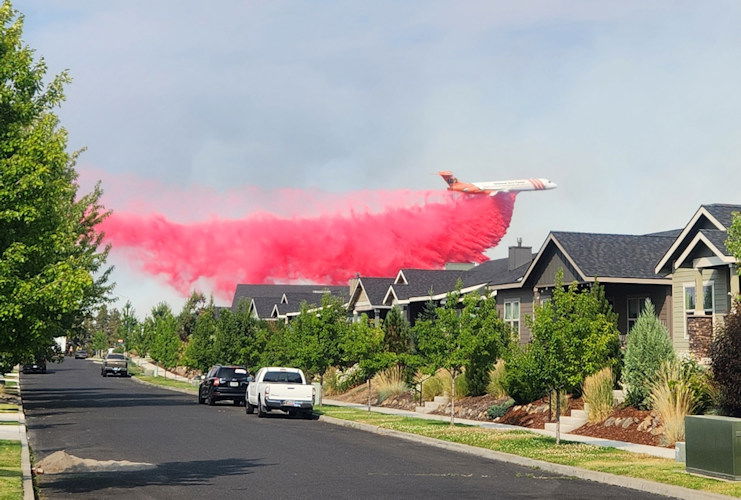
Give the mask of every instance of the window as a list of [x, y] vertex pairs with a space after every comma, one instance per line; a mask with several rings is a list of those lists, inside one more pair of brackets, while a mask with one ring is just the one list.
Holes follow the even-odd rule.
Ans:
[[504, 305], [504, 320], [512, 329], [519, 337], [520, 333], [520, 302], [518, 298], [513, 300], [505, 300]]
[[629, 298], [627, 301], [627, 321], [628, 333], [632, 329], [639, 316], [645, 308], [645, 304], [646, 298], [642, 297], [640, 298]]
[[[696, 290], [694, 284], [686, 283], [684, 286], [684, 304], [685, 314], [689, 315], [694, 314], [696, 307]], [[705, 314], [710, 315], [714, 313], [714, 290], [713, 281], [703, 283], [703, 310]]]

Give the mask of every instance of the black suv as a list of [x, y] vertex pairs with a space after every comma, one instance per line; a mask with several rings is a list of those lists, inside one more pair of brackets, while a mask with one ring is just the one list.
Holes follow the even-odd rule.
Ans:
[[35, 373], [40, 373], [45, 374], [47, 371], [46, 364], [45, 360], [35, 360], [34, 363], [23, 364], [22, 369], [23, 374]]
[[199, 404], [206, 403], [213, 406], [219, 400], [232, 400], [234, 405], [244, 404], [247, 387], [252, 378], [245, 367], [239, 366], [227, 366], [217, 365], [212, 367], [202, 380], [200, 384], [197, 399]]

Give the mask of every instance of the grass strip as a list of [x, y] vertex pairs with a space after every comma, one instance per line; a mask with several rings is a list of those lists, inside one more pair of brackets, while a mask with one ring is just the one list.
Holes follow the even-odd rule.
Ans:
[[138, 375], [137, 378], [140, 380], [161, 386], [166, 387], [171, 387], [191, 390], [194, 394], [197, 392], [198, 388], [190, 383], [166, 378], [160, 377]]
[[14, 412], [18, 411], [18, 405], [7, 403], [0, 403], [0, 412]]
[[23, 490], [21, 466], [21, 443], [18, 441], [12, 441], [0, 440], [0, 500], [17, 500], [23, 498]]
[[17, 421], [0, 421], [0, 425], [19, 425], [19, 422]]
[[556, 446], [554, 438], [523, 431], [505, 431], [458, 424], [451, 427], [448, 422], [384, 414], [343, 407], [322, 406], [316, 410], [327, 416], [374, 425], [385, 428], [512, 454], [553, 463], [573, 466], [586, 469], [642, 479], [699, 490], [741, 497], [741, 484], [700, 477], [686, 473], [684, 465], [673, 460], [628, 452], [613, 448], [593, 446], [581, 443], [564, 442]]

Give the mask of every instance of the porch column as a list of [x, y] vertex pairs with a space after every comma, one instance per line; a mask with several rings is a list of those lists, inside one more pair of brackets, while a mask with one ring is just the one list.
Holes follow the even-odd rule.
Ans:
[[702, 271], [701, 269], [696, 270], [695, 285], [695, 306], [694, 315], [704, 315], [704, 291]]

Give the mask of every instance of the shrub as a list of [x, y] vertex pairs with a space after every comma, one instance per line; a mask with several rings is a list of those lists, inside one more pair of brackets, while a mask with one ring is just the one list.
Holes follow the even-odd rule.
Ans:
[[378, 394], [378, 403], [380, 403], [392, 396], [397, 396], [407, 391], [408, 389], [404, 379], [404, 372], [401, 366], [393, 366], [375, 375], [372, 382], [376, 387]]
[[645, 308], [628, 334], [627, 346], [625, 353], [622, 381], [627, 390], [626, 399], [629, 404], [641, 408], [647, 408], [649, 404], [650, 386], [655, 379], [656, 374], [662, 363], [676, 358], [667, 329], [656, 316], [654, 307], [648, 299]]
[[338, 388], [339, 384], [339, 370], [335, 367], [331, 367], [324, 373], [324, 378], [323, 391], [324, 395], [329, 396], [335, 395], [340, 393]]
[[612, 411], [614, 403], [613, 398], [613, 379], [611, 367], [606, 367], [598, 372], [587, 377], [583, 384], [583, 397], [584, 401], [588, 406], [588, 422], [598, 422], [607, 418]]
[[719, 396], [717, 388], [713, 380], [711, 370], [691, 358], [686, 358], [681, 361], [683, 372], [686, 373], [687, 378], [696, 400], [695, 413], [702, 414], [714, 407], [719, 406]]
[[[460, 375], [456, 377], [456, 399], [462, 399], [470, 394], [468, 381], [464, 375]], [[442, 381], [444, 389], [444, 394], [450, 396], [452, 393], [452, 377], [447, 370], [441, 370], [436, 374]]]
[[442, 395], [444, 392], [444, 386], [442, 380], [436, 376], [432, 376], [422, 382], [422, 397], [424, 401], [432, 401], [434, 397]]
[[491, 419], [495, 419], [500, 417], [504, 415], [514, 404], [514, 399], [510, 398], [505, 401], [501, 403], [495, 404], [489, 407], [487, 411], [487, 416]]
[[655, 380], [651, 383], [649, 400], [652, 408], [659, 413], [663, 426], [666, 444], [672, 445], [678, 441], [684, 441], [684, 418], [692, 412], [696, 405], [696, 397], [690, 382], [691, 374], [679, 360], [673, 359], [662, 364], [656, 374]]
[[338, 373], [337, 380], [337, 389], [339, 393], [343, 393], [354, 387], [362, 384], [366, 381], [364, 372], [363, 371], [358, 364], [356, 364], [344, 371]]
[[487, 386], [487, 393], [496, 398], [502, 398], [507, 396], [507, 393], [503, 386], [506, 369], [505, 360], [499, 359], [492, 370], [490, 370], [489, 375], [490, 380]]
[[543, 397], [548, 391], [545, 383], [541, 376], [540, 365], [536, 359], [531, 346], [513, 348], [511, 358], [507, 363], [507, 367], [502, 382], [504, 390], [519, 404], [529, 403]]
[[741, 319], [741, 301], [736, 301], [731, 313], [726, 316], [724, 324], [719, 330], [711, 345], [710, 355], [714, 381], [716, 382], [719, 394], [719, 403], [723, 413], [736, 417], [741, 417], [741, 368]]

